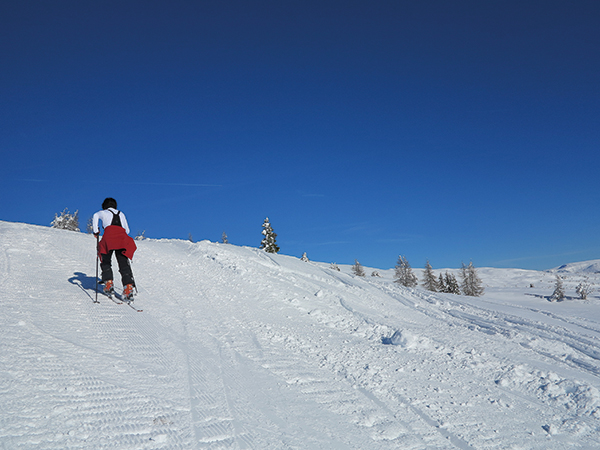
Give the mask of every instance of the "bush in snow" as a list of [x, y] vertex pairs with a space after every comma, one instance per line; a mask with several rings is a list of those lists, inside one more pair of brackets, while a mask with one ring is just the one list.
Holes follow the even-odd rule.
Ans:
[[380, 273], [377, 271], [373, 271], [371, 275], [373, 277], [381, 277]]
[[304, 252], [301, 258], [301, 260], [305, 262], [309, 262], [309, 260], [307, 256], [307, 254], [308, 253]]
[[359, 260], [355, 260], [355, 264], [352, 267], [352, 273], [357, 276], [364, 277], [365, 275], [365, 273], [363, 267], [358, 261]]
[[556, 275], [555, 289], [551, 296], [550, 296], [549, 300], [553, 302], [555, 301], [559, 302], [564, 300], [565, 298], [565, 293], [562, 278], [558, 275]]
[[335, 263], [331, 263], [330, 265], [330, 269], [334, 270], [339, 272], [340, 270], [339, 266]]
[[143, 232], [138, 232], [134, 239], [138, 241], [141, 241], [146, 239], [145, 234], [145, 230], [141, 231]]
[[273, 230], [271, 226], [268, 217], [264, 221], [262, 227], [263, 228], [262, 232], [263, 238], [261, 242], [261, 247], [259, 247], [269, 253], [278, 253], [280, 249], [276, 244], [276, 240], [277, 234]]
[[484, 288], [482, 287], [482, 283], [472, 262], [470, 262], [469, 266], [465, 266], [462, 262], [461, 273], [462, 280], [461, 287], [462, 293], [467, 296], [471, 296], [478, 297], [484, 294]]
[[403, 256], [399, 256], [397, 263], [395, 267], [395, 281], [403, 286], [408, 287], [413, 287], [417, 286], [418, 282], [416, 275], [412, 271], [412, 269], [406, 258]]
[[422, 286], [426, 289], [433, 292], [437, 292], [439, 288], [438, 282], [433, 272], [432, 266], [431, 266], [429, 261], [427, 259], [423, 277]]
[[73, 231], [79, 231], [79, 224], [78, 211], [72, 214], [69, 213], [67, 207], [59, 214], [55, 214], [55, 218], [51, 223], [52, 228], [63, 229]]
[[576, 291], [578, 295], [579, 295], [581, 299], [587, 299], [587, 296], [592, 293], [594, 289], [592, 287], [587, 281], [583, 281], [576, 287]]

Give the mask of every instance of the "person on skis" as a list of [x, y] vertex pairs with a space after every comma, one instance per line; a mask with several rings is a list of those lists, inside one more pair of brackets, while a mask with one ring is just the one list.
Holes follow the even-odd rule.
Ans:
[[122, 281], [124, 287], [122, 298], [127, 301], [132, 301], [135, 284], [130, 262], [137, 248], [134, 239], [129, 236], [129, 228], [125, 214], [117, 209], [117, 201], [113, 198], [106, 198], [102, 204], [102, 210], [95, 213], [92, 220], [93, 233], [98, 240], [100, 233], [100, 220], [104, 229], [103, 237], [98, 244], [98, 252], [101, 262], [101, 278], [104, 285], [104, 293], [111, 296], [114, 292], [113, 272], [111, 263], [113, 252], [116, 256]]

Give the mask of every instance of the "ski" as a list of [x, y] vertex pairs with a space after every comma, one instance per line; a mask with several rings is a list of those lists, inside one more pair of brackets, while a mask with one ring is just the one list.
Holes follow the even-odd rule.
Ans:
[[[131, 308], [138, 312], [143, 312], [143, 310], [142, 309], [138, 309], [134, 306], [133, 305], [134, 298], [133, 297], [133, 291], [128, 289], [124, 288], [123, 293], [121, 296], [121, 300], [125, 303]], [[136, 292], [137, 294], [137, 288], [135, 288]]]
[[117, 304], [122, 304], [123, 302], [119, 299], [116, 297], [116, 293], [113, 291], [109, 293], [107, 293], [102, 290], [98, 292], [100, 293], [108, 298]]
[[122, 300], [116, 297], [116, 293], [113, 297], [113, 295], [107, 295], [108, 298], [112, 300], [115, 304], [122, 305], [120, 304], [125, 304], [137, 312], [143, 312], [143, 310], [137, 308], [133, 305], [131, 301]]
[[[106, 294], [103, 292], [99, 292], [103, 295], [112, 301], [116, 304], [122, 304], [123, 302], [116, 298], [111, 294]], [[93, 300], [93, 303], [97, 303], [98, 304], [102, 302], [98, 301]]]
[[[116, 304], [126, 304], [131, 308], [137, 312], [143, 312], [143, 309], [139, 309], [137, 308], [132, 304], [133, 300], [128, 301], [120, 298], [119, 297], [117, 293], [113, 291], [112, 293], [106, 293], [102, 290], [100, 291], [96, 291], [107, 297], [113, 302]], [[93, 303], [100, 303], [100, 301], [97, 301], [93, 300]]]
[[122, 304], [124, 302], [114, 297], [112, 296], [114, 295], [108, 295], [108, 298], [111, 299], [114, 303], [118, 304]]
[[125, 301], [126, 302], [122, 302], [126, 304], [131, 308], [137, 312], [143, 312], [143, 310], [142, 309], [138, 309], [131, 303], [133, 302], [129, 302]]

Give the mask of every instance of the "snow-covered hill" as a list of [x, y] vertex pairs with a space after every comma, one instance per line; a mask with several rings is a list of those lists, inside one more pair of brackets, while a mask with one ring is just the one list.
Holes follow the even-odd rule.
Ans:
[[[380, 271], [383, 277], [356, 278], [346, 266], [339, 273], [324, 263], [303, 262], [297, 258], [223, 244], [169, 240], [140, 242], [133, 267], [140, 291], [135, 303], [142, 313], [100, 296], [100, 304], [93, 304], [95, 281], [94, 237], [85, 234], [0, 221], [0, 449], [243, 449], [596, 449], [600, 438], [600, 317], [597, 291], [589, 299], [550, 303], [544, 298], [552, 293], [553, 273], [502, 269], [480, 269], [486, 291], [484, 298], [470, 298], [403, 288], [392, 282], [392, 271]], [[576, 275], [564, 281], [572, 298]], [[587, 273], [591, 283], [598, 285], [599, 275]]]
[[591, 274], [596, 274], [600, 273], [600, 260], [589, 260], [591, 261], [586, 261], [575, 263], [566, 264], [551, 270], [549, 272], [560, 273], [568, 273]]

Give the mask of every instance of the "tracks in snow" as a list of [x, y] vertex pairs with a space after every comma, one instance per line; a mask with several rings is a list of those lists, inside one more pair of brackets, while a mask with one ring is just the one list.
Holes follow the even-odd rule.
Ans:
[[[191, 245], [185, 262], [195, 269], [182, 271], [180, 276], [159, 293], [155, 287], [150, 296], [164, 298], [165, 317], [169, 303], [176, 302], [180, 318], [178, 324], [168, 324], [170, 328], [178, 331], [170, 338], [179, 343], [187, 357], [188, 386], [190, 401], [193, 448], [246, 448], [269, 449], [291, 448], [388, 449], [457, 448], [447, 440], [450, 434], [427, 422], [407, 402], [382, 400], [366, 385], [361, 387], [351, 375], [330, 367], [322, 344], [307, 338], [304, 318], [306, 314], [280, 298], [276, 289], [278, 279], [266, 280], [263, 287], [256, 285], [253, 273], [240, 270], [241, 265], [232, 260], [226, 267], [216, 258], [209, 256]], [[288, 311], [290, 320], [282, 324], [280, 319]], [[469, 449], [469, 445], [463, 442], [458, 448]], [[162, 260], [165, 265], [182, 263]], [[261, 301], [257, 303], [255, 295], [261, 296]]]
[[[532, 449], [560, 448], [560, 441], [530, 440], [534, 434], [572, 426], [582, 446], [592, 442], [594, 419], [555, 403], [564, 400], [540, 396], [541, 386], [562, 387], [556, 382], [500, 358], [506, 350], [495, 356], [494, 345], [511, 345], [516, 358], [539, 360], [594, 377], [596, 325], [590, 322], [572, 323], [555, 316], [556, 326], [542, 326], [533, 320], [502, 314], [413, 292], [388, 289], [382, 283], [362, 281], [299, 261], [265, 258], [262, 253], [201, 243], [173, 242], [144, 242], [135, 267], [145, 311], [143, 315], [107, 302], [93, 306], [88, 295], [95, 262], [86, 245], [68, 247], [70, 234], [52, 234], [52, 249], [44, 230], [25, 244], [0, 235], [4, 261], [0, 263], [2, 312], [0, 323], [0, 443], [10, 448], [58, 448], [271, 449], [292, 448], [375, 449], [429, 449], [512, 448], [527, 441]], [[561, 346], [591, 366], [588, 372], [580, 361], [551, 359], [557, 352], [545, 352], [547, 346]], [[41, 260], [40, 279], [32, 279], [20, 268], [33, 262]], [[400, 345], [384, 345], [384, 338], [401, 331]], [[39, 398], [35, 405], [25, 404], [20, 398]], [[48, 257], [58, 252], [65, 238], [60, 260]], [[12, 301], [2, 302], [8, 292]]]
[[[380, 400], [381, 393], [374, 393], [371, 386], [364, 384], [353, 373], [346, 373], [342, 363], [331, 357], [336, 350], [326, 348], [324, 336], [319, 336], [316, 341], [306, 334], [306, 327], [312, 327], [304, 321], [306, 313], [301, 305], [297, 309], [292, 301], [282, 300], [271, 286], [276, 286], [280, 280], [264, 280], [264, 287], [255, 286], [253, 273], [240, 271], [238, 263], [232, 262], [226, 267], [216, 262], [217, 258], [207, 258], [208, 264], [200, 257], [197, 284], [198, 300], [205, 299], [219, 306], [218, 310], [211, 308], [206, 312], [215, 328], [210, 336], [217, 341], [222, 353], [229, 355], [228, 366], [223, 379], [227, 386], [225, 374], [248, 373], [254, 379], [270, 380], [267, 385], [272, 385], [277, 395], [271, 399], [273, 393], [263, 392], [263, 401], [248, 402], [245, 406], [254, 410], [253, 416], [261, 418], [256, 429], [265, 428], [274, 430], [272, 436], [259, 433], [252, 442], [258, 442], [262, 438], [261, 448], [278, 448], [288, 442], [295, 442], [303, 448], [312, 440], [317, 449], [320, 442], [328, 442], [340, 448], [456, 448], [467, 449], [471, 448], [466, 442], [446, 429], [441, 429], [438, 423], [397, 395]], [[342, 422], [348, 431], [335, 439], [331, 430], [339, 427]], [[287, 416], [278, 419], [272, 408], [277, 409], [277, 404], [285, 404], [288, 410], [278, 412]], [[240, 392], [257, 392], [263, 384], [255, 384]], [[289, 321], [282, 325], [278, 319], [289, 310]], [[245, 291], [262, 297], [258, 305], [251, 296], [244, 296]], [[239, 382], [231, 392], [234, 398], [240, 396]], [[231, 290], [231, 281], [238, 283], [237, 290]], [[229, 280], [233, 266], [238, 274]], [[264, 405], [272, 402], [274, 407], [264, 410]], [[333, 319], [326, 313], [322, 313], [323, 320]], [[293, 424], [300, 424], [300, 428], [290, 429]], [[304, 281], [296, 279], [297, 287]], [[314, 312], [312, 317], [317, 317], [319, 312]], [[248, 384], [250, 378], [242, 377]], [[242, 423], [249, 418], [240, 418]]]
[[[522, 307], [524, 313], [542, 314], [553, 318], [557, 325], [550, 325], [545, 322], [537, 321], [521, 316], [489, 311], [489, 310], [444, 299], [443, 304], [433, 295], [427, 293], [415, 291], [412, 295], [426, 301], [426, 304], [436, 303], [436, 308], [421, 306], [420, 310], [429, 317], [445, 321], [452, 320], [457, 324], [493, 336], [503, 336], [507, 342], [515, 341], [523, 348], [538, 355], [542, 361], [551, 361], [554, 370], [564, 367], [577, 370], [582, 376], [585, 372], [593, 377], [589, 380], [600, 378], [600, 324], [577, 321], [546, 312]], [[556, 353], [556, 347], [563, 347], [564, 353]], [[577, 329], [578, 333], [572, 332], [573, 328]], [[531, 354], [526, 358], [531, 360]]]

